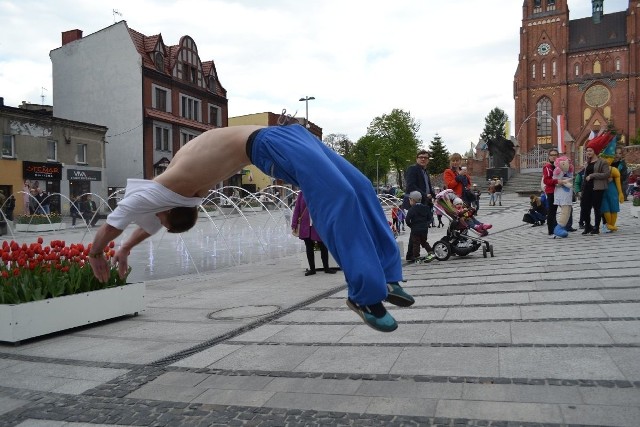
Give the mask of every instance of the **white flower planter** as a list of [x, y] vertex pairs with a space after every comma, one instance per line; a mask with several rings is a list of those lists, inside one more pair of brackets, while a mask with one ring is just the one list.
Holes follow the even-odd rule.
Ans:
[[66, 229], [66, 223], [50, 223], [52, 224], [46, 223], [48, 224], [15, 224], [15, 231], [22, 232], [39, 232], [54, 231], [58, 231]]
[[132, 314], [136, 315], [145, 309], [144, 300], [145, 284], [141, 282], [123, 286], [44, 300], [12, 305], [8, 304], [0, 304], [0, 341], [15, 342], [101, 321]]

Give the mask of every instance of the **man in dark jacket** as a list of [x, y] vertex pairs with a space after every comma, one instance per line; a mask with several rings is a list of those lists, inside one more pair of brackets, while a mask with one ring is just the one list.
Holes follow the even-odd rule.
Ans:
[[433, 217], [432, 207], [421, 203], [422, 195], [419, 191], [414, 191], [409, 194], [410, 206], [406, 218], [407, 226], [411, 228], [410, 238], [411, 248], [411, 257], [408, 261], [414, 261], [420, 257], [420, 249], [421, 245], [427, 251], [426, 261], [434, 259], [433, 250], [427, 241], [429, 225], [432, 223]]
[[[411, 207], [409, 193], [416, 191], [420, 193], [422, 197], [420, 203], [432, 209], [433, 203], [435, 199], [435, 192], [431, 183], [427, 168], [430, 157], [429, 151], [423, 149], [417, 152], [416, 163], [408, 168], [405, 172], [406, 189], [402, 205], [403, 209], [407, 210]], [[413, 258], [412, 251], [412, 241], [410, 236], [405, 260], [409, 260]]]

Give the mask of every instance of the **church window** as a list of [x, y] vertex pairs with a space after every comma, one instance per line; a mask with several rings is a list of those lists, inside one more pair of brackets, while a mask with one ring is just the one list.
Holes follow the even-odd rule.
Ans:
[[536, 77], [536, 65], [534, 62], [532, 65], [532, 79], [535, 79]]
[[541, 76], [543, 79], [546, 78], [546, 62], [542, 62], [541, 67]]
[[601, 68], [602, 70], [601, 64], [599, 60], [595, 60], [593, 64], [593, 74], [599, 74], [602, 72]]
[[552, 63], [552, 76], [555, 77], [556, 77], [557, 71], [557, 64], [555, 60], [553, 60]]
[[552, 11], [556, 9], [555, 2], [555, 0], [547, 0], [547, 11]]
[[549, 98], [543, 97], [537, 102], [537, 140], [538, 144], [550, 144], [552, 141], [551, 134], [552, 136], [552, 125], [551, 102]]
[[580, 72], [580, 66], [577, 62], [574, 67], [575, 71], [575, 75], [576, 77], [579, 76]]
[[533, 5], [534, 6], [533, 13], [539, 13], [542, 11], [541, 4], [541, 0], [534, 0]]
[[615, 63], [615, 71], [617, 72], [621, 72], [621, 60], [618, 58], [616, 58]]

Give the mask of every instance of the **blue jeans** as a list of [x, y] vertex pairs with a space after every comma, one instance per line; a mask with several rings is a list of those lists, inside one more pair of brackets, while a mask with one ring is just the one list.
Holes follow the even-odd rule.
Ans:
[[402, 281], [402, 272], [400, 254], [383, 210], [371, 183], [361, 172], [300, 125], [281, 126], [261, 129], [254, 138], [250, 157], [254, 165], [266, 174], [298, 186], [303, 192], [315, 228], [331, 254], [343, 270], [348, 286], [348, 297], [360, 305], [369, 305], [380, 302], [387, 297], [387, 283]]

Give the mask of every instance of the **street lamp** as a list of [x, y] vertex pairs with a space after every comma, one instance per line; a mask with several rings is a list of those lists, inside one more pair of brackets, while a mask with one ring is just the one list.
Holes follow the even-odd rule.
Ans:
[[380, 154], [378, 153], [375, 154], [376, 158], [376, 194], [379, 194], [379, 158]]
[[311, 126], [309, 126], [308, 111], [308, 101], [311, 100], [315, 100], [315, 97], [311, 96], [306, 96], [304, 97], [299, 99], [299, 101], [304, 101], [305, 103], [306, 109], [305, 122], [305, 126], [307, 129]]

